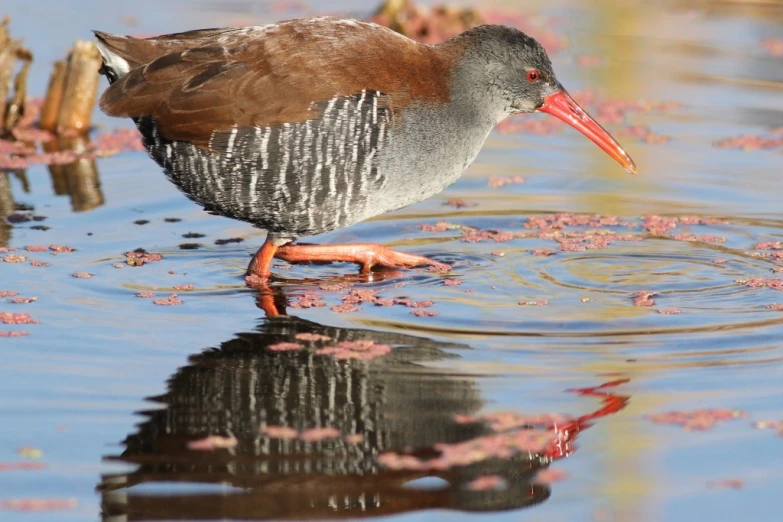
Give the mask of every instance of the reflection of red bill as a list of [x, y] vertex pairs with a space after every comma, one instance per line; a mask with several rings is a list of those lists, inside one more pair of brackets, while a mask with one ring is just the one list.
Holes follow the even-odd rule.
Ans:
[[553, 115], [578, 130], [590, 139], [625, 168], [625, 170], [633, 174], [637, 173], [636, 165], [616, 140], [578, 105], [564, 89], [546, 97], [543, 105], [537, 110]]

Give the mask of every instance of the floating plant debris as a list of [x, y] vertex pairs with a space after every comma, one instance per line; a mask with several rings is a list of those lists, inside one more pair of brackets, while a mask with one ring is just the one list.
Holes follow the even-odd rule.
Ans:
[[261, 428], [260, 432], [270, 438], [281, 439], [295, 439], [299, 436], [299, 432], [295, 429], [287, 426], [270, 425]]
[[461, 199], [449, 199], [443, 204], [445, 205], [454, 207], [458, 209], [462, 208], [473, 207], [478, 205], [478, 203], [472, 202], [468, 202]]
[[31, 446], [22, 446], [17, 449], [17, 454], [23, 458], [32, 459], [39, 459], [43, 457], [43, 451], [39, 448]]
[[391, 352], [391, 348], [389, 345], [377, 343], [369, 338], [365, 340], [347, 341], [343, 341], [333, 346], [325, 346], [314, 351], [315, 355], [331, 355], [338, 359], [370, 360], [387, 354]]
[[738, 280], [734, 282], [752, 288], [761, 288], [766, 287], [774, 290], [783, 291], [783, 279], [767, 278], [755, 278], [747, 280]]
[[46, 469], [47, 465], [42, 462], [0, 462], [0, 472], [15, 471], [38, 471]]
[[40, 512], [38, 511], [57, 511], [74, 509], [78, 507], [78, 501], [75, 499], [51, 499], [29, 498], [22, 498], [20, 499], [0, 500], [0, 510], [13, 511]]
[[730, 489], [737, 490], [741, 489], [744, 485], [743, 481], [739, 479], [723, 479], [721, 480], [707, 481], [707, 487], [711, 489]]
[[142, 248], [139, 248], [133, 251], [124, 253], [126, 260], [126, 264], [130, 266], [141, 266], [147, 263], [155, 262], [159, 261], [163, 258], [162, 254], [156, 253], [151, 253]]
[[334, 428], [324, 427], [320, 428], [313, 428], [302, 431], [298, 437], [301, 440], [309, 442], [316, 442], [331, 438], [337, 438], [341, 435], [340, 431]]
[[640, 141], [651, 144], [659, 144], [668, 142], [671, 138], [667, 136], [653, 133], [647, 126], [639, 125], [622, 128], [618, 134], [622, 136], [627, 136], [636, 138]]
[[[292, 427], [275, 425], [269, 425], [261, 427], [260, 433], [270, 438], [287, 440], [296, 439], [308, 442], [318, 442], [329, 439], [335, 439], [341, 437], [341, 433], [338, 429], [330, 427], [316, 427], [298, 431]], [[356, 439], [357, 435], [346, 435], [345, 440], [352, 436], [355, 444], [361, 442], [364, 438], [360, 435]]]
[[135, 128], [118, 128], [105, 133], [98, 134], [92, 141], [92, 146], [98, 156], [105, 157], [128, 151], [137, 151], [141, 152], [145, 151], [140, 134]]
[[29, 332], [25, 331], [0, 331], [0, 337], [8, 338], [29, 336]]
[[736, 148], [745, 151], [750, 151], [772, 149], [783, 147], [783, 128], [773, 130], [771, 136], [767, 137], [752, 135], [744, 135], [717, 141], [714, 144], [715, 147], [722, 148]]
[[414, 310], [409, 312], [412, 315], [419, 317], [431, 317], [439, 315], [438, 312], [429, 310]]
[[769, 55], [774, 56], [783, 56], [783, 38], [766, 38], [761, 41], [761, 46]]
[[292, 342], [281, 342], [267, 346], [268, 349], [272, 351], [296, 351], [302, 349], [302, 345], [298, 343]]
[[38, 300], [38, 297], [15, 297], [17, 298], [10, 299], [9, 302], [15, 304], [29, 304], [34, 302]]
[[308, 293], [298, 297], [294, 302], [288, 303], [290, 307], [299, 309], [316, 308], [325, 307], [326, 303], [322, 300], [322, 296], [314, 293]]
[[765, 420], [761, 421], [753, 422], [753, 428], [763, 430], [771, 429], [776, 430], [778, 435], [779, 436], [783, 437], [783, 421], [778, 421]]
[[[633, 113], [667, 113], [682, 106], [675, 102], [666, 102], [605, 99], [599, 96], [596, 91], [590, 90], [572, 92], [574, 99], [599, 121], [603, 124], [626, 124], [627, 116]], [[551, 117], [541, 118], [536, 115], [520, 114], [506, 119], [497, 125], [497, 131], [504, 133], [522, 133], [546, 135], [558, 132], [565, 128], [565, 124], [559, 120]], [[668, 142], [668, 137], [652, 133], [646, 126], [630, 126], [620, 132], [635, 137], [648, 143], [656, 144]]]
[[548, 300], [528, 301], [526, 301], [522, 300], [518, 302], [518, 305], [525, 306], [545, 306], [549, 304]]
[[359, 310], [359, 308], [353, 304], [342, 304], [336, 305], [331, 307], [331, 310], [337, 313], [344, 313], [355, 312]]
[[565, 471], [549, 467], [548, 468], [542, 469], [537, 472], [532, 483], [544, 485], [549, 485], [564, 480], [568, 475]]
[[28, 314], [22, 313], [18, 313], [0, 312], [0, 321], [4, 324], [38, 324], [39, 321], [30, 317]]
[[441, 454], [437, 457], [429, 459], [391, 452], [380, 454], [377, 460], [380, 464], [392, 470], [408, 470], [429, 471], [446, 470], [453, 467], [466, 466], [491, 459], [507, 459], [518, 453], [543, 454], [549, 446], [557, 441], [558, 435], [554, 430], [525, 429], [509, 433], [505, 433], [482, 436], [464, 442], [452, 443], [442, 443], [434, 445], [434, 449]]
[[759, 250], [783, 250], [783, 242], [779, 241], [772, 242], [760, 242], [755, 244], [754, 249]]
[[507, 185], [516, 184], [520, 184], [525, 183], [525, 178], [516, 174], [515, 176], [504, 177], [500, 177], [494, 176], [490, 177], [488, 181], [488, 186], [491, 188], [499, 188]]
[[736, 409], [700, 409], [689, 412], [681, 411], [673, 411], [657, 414], [644, 416], [645, 418], [655, 423], [679, 425], [690, 431], [703, 431], [712, 429], [714, 426], [728, 420], [735, 420], [749, 416], [744, 411]]
[[57, 253], [70, 253], [75, 251], [76, 249], [73, 247], [62, 245], [51, 245], [50, 244], [49, 249], [50, 250]]
[[152, 302], [156, 305], [167, 306], [173, 306], [182, 305], [183, 301], [178, 298], [177, 294], [172, 294], [166, 298], [157, 299]]
[[80, 279], [89, 279], [93, 277], [93, 274], [92, 274], [88, 272], [77, 272], [70, 275], [72, 276], [72, 277]]
[[466, 483], [465, 489], [472, 491], [481, 491], [502, 490], [506, 489], [508, 484], [504, 478], [498, 475], [483, 475], [474, 479], [467, 484]]
[[356, 445], [354, 444], [359, 444], [363, 443], [365, 439], [364, 435], [360, 434], [347, 434], [343, 439], [347, 444]]
[[217, 449], [230, 449], [236, 447], [239, 441], [233, 436], [210, 435], [210, 436], [200, 439], [188, 442], [188, 449], [199, 451], [209, 451]]
[[652, 297], [659, 294], [656, 292], [637, 292], [633, 297], [633, 302], [634, 306], [645, 307], [653, 306], [655, 303]]
[[295, 335], [295, 339], [302, 341], [318, 342], [319, 341], [330, 341], [332, 338], [328, 336], [314, 333], [303, 332]]

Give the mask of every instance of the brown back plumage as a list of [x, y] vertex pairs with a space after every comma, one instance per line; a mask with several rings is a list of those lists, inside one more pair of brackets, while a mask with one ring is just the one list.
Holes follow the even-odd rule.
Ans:
[[108, 87], [99, 104], [105, 113], [119, 117], [151, 117], [157, 122], [161, 135], [170, 140], [187, 141], [206, 148], [214, 131], [239, 126], [270, 126], [319, 118], [320, 102], [370, 89], [389, 95], [384, 98], [392, 110], [413, 103], [446, 102], [449, 98], [449, 70], [456, 57], [454, 53], [416, 43], [388, 29], [365, 22], [321, 18], [296, 20], [271, 26], [236, 29], [208, 29], [141, 39], [95, 33], [105, 47], [127, 61], [131, 71]]

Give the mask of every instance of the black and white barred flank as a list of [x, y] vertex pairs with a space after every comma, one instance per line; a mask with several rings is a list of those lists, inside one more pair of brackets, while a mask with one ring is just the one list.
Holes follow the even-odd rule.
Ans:
[[384, 93], [365, 89], [360, 93], [314, 104], [313, 110], [321, 116], [317, 119], [266, 127], [236, 127], [215, 132], [210, 141], [210, 151], [185, 142], [165, 140], [159, 133], [155, 121], [139, 117], [136, 122], [150, 156], [162, 167], [169, 178], [190, 198], [212, 213], [246, 221], [277, 235], [288, 238], [317, 234], [350, 225], [365, 216], [368, 195], [380, 191], [387, 181], [379, 166], [380, 154], [388, 144], [393, 114], [384, 102]]

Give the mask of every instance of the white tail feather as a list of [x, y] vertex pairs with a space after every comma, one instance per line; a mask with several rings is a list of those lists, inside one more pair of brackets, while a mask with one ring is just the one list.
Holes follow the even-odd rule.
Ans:
[[116, 75], [119, 78], [125, 75], [130, 71], [130, 67], [128, 63], [125, 59], [114, 53], [99, 41], [96, 41], [97, 46], [103, 58], [105, 65], [113, 71]]

